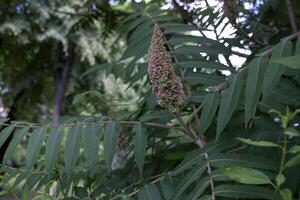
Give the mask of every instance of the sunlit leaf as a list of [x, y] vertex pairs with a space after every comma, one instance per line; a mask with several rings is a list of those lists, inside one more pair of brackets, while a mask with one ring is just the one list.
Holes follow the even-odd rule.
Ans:
[[262, 187], [247, 185], [220, 185], [215, 188], [215, 192], [217, 197], [226, 197], [232, 199], [246, 198], [253, 199], [272, 199], [273, 193], [273, 191]]
[[267, 176], [262, 172], [251, 168], [237, 167], [229, 167], [227, 168], [223, 168], [222, 171], [224, 175], [229, 177], [237, 182], [245, 184], [257, 185], [266, 184], [270, 184], [271, 182], [271, 181], [268, 176]]
[[293, 200], [293, 195], [291, 191], [289, 190], [291, 189], [283, 189], [279, 191], [282, 198], [282, 200]]
[[250, 139], [240, 138], [237, 139], [246, 144], [247, 144], [255, 146], [264, 147], [274, 147], [281, 148], [281, 146], [272, 142], [266, 141], [254, 141]]
[[300, 154], [297, 155], [293, 157], [289, 160], [287, 162], [284, 167], [285, 168], [287, 168], [295, 166], [299, 164], [300, 164]]
[[296, 146], [292, 146], [288, 151], [290, 153], [294, 153], [292, 154], [296, 153], [300, 153], [300, 145], [294, 145]]

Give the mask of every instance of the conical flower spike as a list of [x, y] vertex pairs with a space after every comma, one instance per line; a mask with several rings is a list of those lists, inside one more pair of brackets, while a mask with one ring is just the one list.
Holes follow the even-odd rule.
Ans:
[[164, 37], [158, 25], [155, 25], [151, 43], [149, 55], [148, 74], [151, 86], [153, 91], [157, 98], [158, 104], [163, 107], [166, 108], [172, 112], [175, 112], [184, 102], [184, 93], [182, 84], [179, 77], [176, 75], [172, 66], [172, 61], [170, 56], [166, 50], [165, 46], [166, 44]]

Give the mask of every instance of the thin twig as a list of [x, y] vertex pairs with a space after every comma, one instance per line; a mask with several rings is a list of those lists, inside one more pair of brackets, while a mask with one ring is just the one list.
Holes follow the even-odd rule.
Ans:
[[[204, 148], [205, 142], [206, 141], [199, 136], [198, 138], [197, 135], [192, 128], [193, 127], [188, 127], [183, 121], [181, 117], [178, 113], [174, 112], [173, 114], [174, 116], [179, 122], [184, 129], [185, 129], [189, 136], [191, 135], [194, 140], [195, 138], [195, 142], [201, 149]], [[216, 200], [215, 189], [215, 185], [213, 180], [211, 176], [212, 172], [212, 169], [210, 163], [208, 161], [208, 155], [205, 151], [204, 156], [205, 154], [205, 159], [207, 162], [207, 172], [210, 177], [211, 195], [212, 200]]]
[[248, 57], [250, 56], [247, 54], [235, 51], [232, 50], [231, 53], [238, 56], [247, 58]]
[[[82, 125], [101, 124], [108, 124], [113, 122], [113, 120], [106, 120], [102, 121], [93, 121], [83, 122], [73, 123], [61, 125], [51, 124], [53, 125], [44, 125], [34, 124], [32, 123], [28, 125], [20, 125], [16, 124], [0, 123], [0, 125], [7, 126], [13, 126], [17, 128], [22, 128], [29, 127], [34, 129], [37, 128], [61, 128], [59, 127], [65, 128], [69, 128], [78, 125]], [[160, 128], [173, 129], [182, 130], [182, 128], [180, 127], [163, 124], [150, 122], [146, 122], [148, 123], [143, 123], [147, 126], [155, 127]], [[138, 124], [141, 122], [139, 121], [120, 121], [120, 124], [127, 125], [133, 125]]]
[[[201, 105], [200, 105], [196, 108], [194, 109], [193, 107], [193, 112], [190, 117], [190, 119], [186, 122], [189, 123], [193, 120], [194, 117], [197, 121], [199, 111], [202, 109], [203, 105], [202, 103]], [[200, 125], [200, 122], [199, 123]]]
[[[204, 154], [206, 162], [207, 162], [207, 173], [210, 177], [210, 181], [211, 193], [211, 198], [212, 200], [216, 200], [215, 187], [214, 181], [212, 177], [212, 168], [208, 160], [208, 155], [206, 151]], [[196, 139], [196, 144], [202, 149], [204, 147], [205, 143], [204, 139], [201, 139], [199, 136], [197, 140]]]
[[177, 120], [184, 130], [184, 132], [185, 134], [193, 139], [196, 139], [197, 137], [198, 136], [194, 134], [191, 130], [185, 123], [182, 118], [181, 115], [176, 112], [171, 113], [173, 114], [173, 115]]
[[266, 58], [272, 53], [273, 49], [274, 48], [271, 48], [266, 51], [260, 54], [261, 59], [262, 58]]

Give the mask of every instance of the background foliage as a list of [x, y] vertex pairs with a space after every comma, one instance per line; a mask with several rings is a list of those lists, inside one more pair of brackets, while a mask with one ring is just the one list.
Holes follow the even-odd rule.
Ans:
[[[0, 191], [1, 198], [32, 199], [195, 199], [275, 199], [291, 200], [300, 198], [300, 176], [298, 172], [300, 160], [299, 135], [300, 73], [300, 42], [298, 29], [300, 22], [300, 2], [287, 0], [243, 1], [195, 1], [191, 0], [153, 1], [79, 1], [75, 0], [59, 1], [1, 1], [0, 6], [0, 90], [1, 94], [0, 103], [1, 124], [0, 141], [1, 180]], [[186, 98], [183, 107], [175, 113], [159, 107], [151, 90], [147, 76], [148, 54], [154, 25], [158, 25], [163, 33], [168, 53], [172, 56], [173, 67], [183, 84]]]

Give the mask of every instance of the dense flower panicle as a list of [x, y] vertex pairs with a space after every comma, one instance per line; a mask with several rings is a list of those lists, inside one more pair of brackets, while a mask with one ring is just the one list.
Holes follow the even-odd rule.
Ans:
[[184, 100], [184, 94], [183, 87], [181, 83], [180, 78], [176, 75], [172, 66], [172, 61], [170, 56], [166, 50], [164, 45], [166, 44], [164, 38], [160, 29], [157, 24], [155, 25], [151, 43], [149, 55], [148, 74], [150, 81], [151, 87], [157, 98], [159, 105], [168, 109], [172, 112], [175, 112], [177, 108], [183, 104]]

